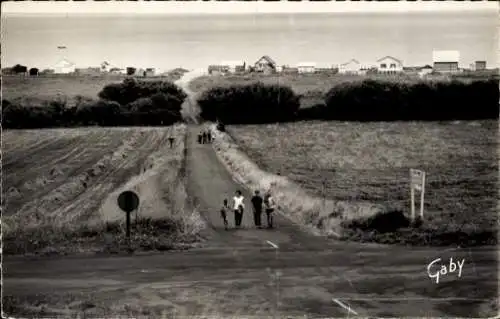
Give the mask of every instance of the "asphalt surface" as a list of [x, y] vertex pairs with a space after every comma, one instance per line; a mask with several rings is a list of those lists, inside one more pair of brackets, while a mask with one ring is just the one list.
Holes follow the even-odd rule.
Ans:
[[[45, 297], [47, 303], [60, 303], [67, 295], [79, 293], [96, 299], [162, 307], [174, 313], [187, 315], [214, 314], [221, 316], [307, 316], [311, 318], [368, 316], [373, 317], [494, 317], [491, 307], [498, 299], [497, 247], [468, 249], [452, 248], [418, 248], [342, 242], [312, 235], [279, 214], [275, 216], [276, 227], [271, 230], [254, 228], [250, 206], [250, 192], [234, 181], [230, 174], [218, 160], [211, 145], [199, 145], [195, 138], [201, 127], [190, 126], [188, 138], [188, 191], [194, 198], [201, 212], [209, 223], [207, 247], [181, 252], [120, 256], [61, 257], [29, 259], [22, 257], [4, 256], [4, 295], [32, 301], [39, 296], [60, 296], [52, 298]], [[246, 211], [243, 218], [243, 229], [225, 231], [219, 211], [223, 198], [231, 199], [236, 189], [240, 189], [245, 197]], [[437, 258], [442, 259], [430, 269], [434, 273], [443, 265], [463, 260], [460, 277], [458, 269], [440, 277], [439, 283], [428, 276], [427, 265]], [[235, 223], [231, 212], [228, 217], [231, 229]]]

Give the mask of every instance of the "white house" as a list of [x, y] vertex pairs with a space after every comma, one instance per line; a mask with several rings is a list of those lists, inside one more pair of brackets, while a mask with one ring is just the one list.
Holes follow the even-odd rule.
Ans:
[[245, 71], [246, 64], [242, 61], [225, 61], [220, 64], [221, 66], [225, 66], [228, 68], [228, 72], [230, 73], [241, 72]]
[[74, 73], [76, 69], [76, 64], [66, 59], [62, 59], [53, 67], [55, 75], [56, 74], [65, 74]]
[[315, 72], [316, 64], [317, 63], [311, 62], [304, 62], [297, 64], [298, 73], [313, 73]]
[[400, 60], [391, 56], [386, 56], [382, 58], [377, 60], [376, 68], [379, 73], [391, 74], [395, 74], [403, 72], [403, 62]]
[[114, 67], [115, 68], [110, 68], [109, 71], [110, 74], [121, 75], [126, 75], [127, 73], [126, 69]]
[[351, 59], [351, 60], [345, 63], [341, 64], [338, 65], [338, 73], [343, 74], [359, 74], [359, 73], [361, 69], [361, 65], [359, 61], [355, 59]]

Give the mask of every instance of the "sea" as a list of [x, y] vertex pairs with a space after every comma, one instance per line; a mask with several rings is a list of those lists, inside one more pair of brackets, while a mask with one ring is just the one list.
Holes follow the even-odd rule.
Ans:
[[252, 64], [263, 55], [268, 55], [279, 65], [295, 65], [302, 62], [314, 62], [319, 67], [335, 66], [353, 59], [368, 64], [388, 55], [402, 60], [405, 66], [432, 64], [432, 50], [455, 50], [460, 52], [460, 66], [467, 67], [476, 60], [487, 61], [488, 68], [499, 67], [499, 25], [498, 12], [486, 12], [446, 13], [347, 13], [268, 14], [166, 15], [54, 15], [32, 16], [2, 16], [1, 37], [2, 68], [19, 63], [29, 67], [50, 68], [64, 57], [80, 67], [95, 67], [105, 61], [116, 67], [153, 67], [160, 71], [178, 67], [197, 69], [227, 61], [241, 61]]

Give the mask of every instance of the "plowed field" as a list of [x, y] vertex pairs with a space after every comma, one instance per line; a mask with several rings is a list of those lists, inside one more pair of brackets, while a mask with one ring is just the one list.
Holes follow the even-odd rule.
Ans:
[[[185, 198], [179, 192], [178, 185], [183, 177], [178, 174], [183, 162], [185, 126], [162, 128], [92, 128], [8, 131], [3, 132], [3, 148], [4, 238], [19, 232], [25, 233], [37, 229], [74, 229], [80, 227], [95, 227], [104, 223], [122, 222], [126, 217], [116, 205], [116, 198], [122, 190], [134, 190], [140, 195], [141, 203], [138, 213], [140, 218], [161, 219], [171, 217], [171, 212], [184, 204]], [[168, 140], [171, 136], [176, 138], [172, 149]]]

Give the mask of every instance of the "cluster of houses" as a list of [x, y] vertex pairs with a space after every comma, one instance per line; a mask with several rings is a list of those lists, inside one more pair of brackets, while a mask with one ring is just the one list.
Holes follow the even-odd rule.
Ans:
[[[123, 75], [140, 76], [147, 77], [154, 76], [158, 71], [154, 68], [137, 68], [133, 67], [121, 68], [113, 66], [109, 63], [105, 61], [98, 67], [77, 68], [75, 63], [72, 62], [66, 58], [64, 58], [59, 61], [51, 68], [39, 71], [37, 68], [30, 69], [30, 75], [37, 75], [38, 73], [47, 74], [64, 74], [87, 75], [100, 75], [106, 73], [106, 74]], [[8, 68], [2, 70], [2, 74], [6, 74], [10, 73]], [[31, 70], [36, 70], [36, 74], [32, 74]]]
[[[342, 64], [319, 67], [315, 62], [306, 62], [300, 63], [293, 67], [286, 65], [280, 65], [268, 55], [264, 55], [253, 64], [247, 64], [243, 61], [227, 61], [214, 65], [208, 66], [208, 74], [213, 75], [221, 75], [254, 72], [267, 74], [280, 73], [319, 73], [360, 75], [373, 74], [410, 74], [422, 77], [432, 73], [458, 73], [466, 70], [471, 71], [477, 71], [486, 70], [486, 61], [476, 61], [467, 68], [460, 68], [460, 51], [434, 51], [432, 56], [433, 64], [418, 67], [404, 66], [403, 61], [392, 56], [385, 56], [372, 63], [362, 63], [358, 60], [354, 58]], [[66, 58], [62, 58], [53, 68], [44, 70], [39, 73], [93, 75], [110, 74], [149, 77], [154, 76], [161, 72], [154, 68], [138, 68], [132, 67], [122, 68], [116, 67], [105, 61], [98, 67], [76, 68], [76, 64]], [[30, 75], [38, 75], [38, 69], [32, 68], [29, 72]], [[8, 70], [3, 69], [2, 74], [9, 74]], [[25, 69], [23, 72], [28, 73]]]
[[[457, 73], [466, 70], [459, 68], [460, 58], [460, 51], [433, 51], [433, 65], [428, 65], [416, 67], [410, 67], [404, 66], [403, 61], [392, 56], [385, 56], [372, 63], [362, 63], [354, 58], [344, 63], [327, 67], [318, 67], [316, 63], [312, 62], [299, 63], [295, 67], [283, 66], [279, 66], [273, 59], [266, 55], [263, 56], [252, 65], [248, 65], [242, 61], [229, 61], [214, 65], [208, 66], [208, 73], [212, 75], [216, 75], [247, 72], [276, 73], [317, 73], [321, 72], [332, 73], [360, 75], [365, 75], [370, 73], [387, 74], [414, 74], [421, 77], [433, 73]], [[486, 61], [475, 61], [468, 70], [475, 71], [486, 70]]]

